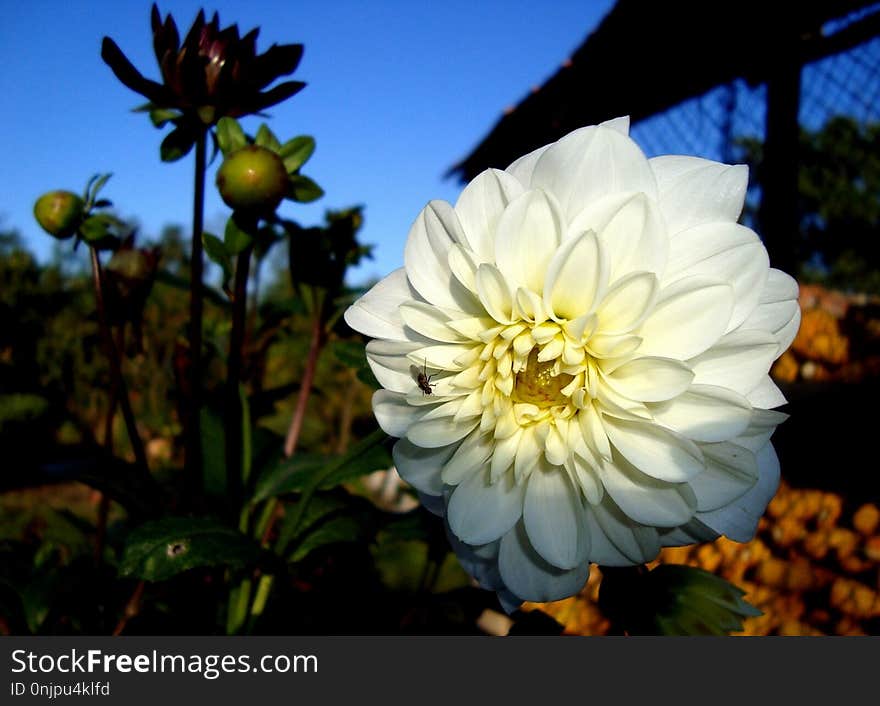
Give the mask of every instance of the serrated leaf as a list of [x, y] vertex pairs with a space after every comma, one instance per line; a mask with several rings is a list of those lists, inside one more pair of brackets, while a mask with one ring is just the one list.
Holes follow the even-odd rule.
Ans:
[[224, 156], [247, 145], [248, 141], [240, 125], [234, 118], [228, 117], [223, 117], [218, 122], [216, 128], [217, 141]]
[[215, 520], [207, 518], [176, 518], [172, 517], [146, 523], [131, 532], [125, 544], [119, 570], [121, 576], [132, 576], [148, 581], [163, 581], [191, 568], [218, 566], [241, 567], [256, 560], [261, 552], [259, 546], [240, 532]]
[[298, 174], [293, 174], [289, 178], [287, 197], [297, 202], [304, 203], [308, 203], [316, 200], [322, 197], [324, 193], [323, 189], [319, 186], [310, 178], [304, 175]]
[[255, 144], [268, 149], [275, 153], [279, 153], [281, 149], [281, 144], [265, 123], [262, 122], [255, 137]]
[[232, 256], [239, 254], [243, 251], [253, 242], [253, 238], [241, 225], [238, 219], [234, 213], [227, 221], [224, 236], [224, 244], [227, 253]]
[[288, 141], [280, 148], [279, 153], [283, 160], [284, 165], [288, 173], [292, 174], [308, 161], [315, 149], [316, 145], [314, 138], [310, 136], [298, 136]]

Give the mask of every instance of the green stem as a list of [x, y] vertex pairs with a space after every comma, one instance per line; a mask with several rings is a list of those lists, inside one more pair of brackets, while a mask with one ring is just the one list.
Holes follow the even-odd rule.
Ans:
[[202, 458], [200, 413], [202, 401], [202, 349], [203, 295], [203, 246], [202, 241], [205, 185], [207, 128], [199, 135], [195, 144], [195, 160], [190, 283], [190, 306], [189, 337], [190, 359], [188, 404], [185, 423], [185, 491], [191, 501], [197, 496], [202, 483]]
[[248, 246], [237, 258], [233, 295], [232, 329], [230, 337], [224, 407], [225, 413], [225, 446], [227, 481], [227, 494], [231, 507], [239, 508], [242, 492], [242, 446], [243, 442], [242, 419], [242, 407], [239, 389], [241, 380], [247, 304], [246, 292], [252, 246]]
[[131, 405], [127, 386], [122, 373], [119, 353], [114, 342], [107, 317], [104, 296], [104, 283], [103, 272], [96, 248], [90, 246], [91, 261], [99, 326], [110, 368], [113, 384], [117, 392], [132, 449], [138, 466], [144, 474], [149, 475], [149, 468], [143, 444], [137, 430], [134, 416]]

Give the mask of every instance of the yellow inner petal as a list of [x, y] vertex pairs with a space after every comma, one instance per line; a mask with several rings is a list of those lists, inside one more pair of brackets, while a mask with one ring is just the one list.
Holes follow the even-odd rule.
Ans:
[[553, 376], [555, 361], [538, 362], [538, 349], [532, 349], [529, 355], [526, 368], [516, 373], [512, 397], [515, 402], [529, 403], [541, 408], [568, 404], [568, 398], [561, 392], [571, 381], [574, 376], [564, 373]]

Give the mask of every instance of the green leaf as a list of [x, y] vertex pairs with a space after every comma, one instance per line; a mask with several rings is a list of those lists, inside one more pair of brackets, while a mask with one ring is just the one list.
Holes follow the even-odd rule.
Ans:
[[116, 218], [108, 214], [100, 213], [92, 215], [88, 218], [80, 225], [79, 232], [80, 236], [91, 245], [99, 247], [106, 242], [108, 238], [112, 237], [114, 228], [118, 227], [120, 223]]
[[292, 174], [289, 179], [287, 197], [297, 202], [304, 203], [308, 203], [316, 200], [322, 197], [324, 193], [323, 189], [319, 186], [309, 177], [299, 174]]
[[298, 491], [306, 492], [310, 486], [314, 485], [314, 489], [327, 489], [374, 471], [389, 468], [392, 464], [392, 459], [387, 449], [380, 443], [388, 437], [380, 429], [356, 444], [343, 456], [331, 457], [309, 454], [297, 454], [291, 458], [286, 459], [263, 475], [258, 482], [251, 503], [257, 503], [270, 497]]
[[88, 203], [94, 202], [98, 194], [112, 175], [112, 173], [108, 173], [99, 176], [96, 181], [92, 184], [86, 200]]
[[154, 108], [149, 111], [149, 116], [151, 121], [155, 127], [160, 128], [169, 122], [171, 122], [180, 117], [180, 112], [174, 109]]
[[280, 153], [281, 145], [276, 136], [271, 131], [265, 123], [261, 124], [255, 137], [255, 144], [268, 149], [276, 153]]
[[200, 410], [201, 432], [201, 440], [203, 467], [203, 486], [207, 495], [222, 496], [226, 490], [225, 434], [222, 416], [210, 408], [206, 406]]
[[162, 581], [191, 568], [217, 566], [242, 567], [256, 560], [261, 552], [259, 546], [240, 532], [213, 519], [172, 517], [146, 523], [131, 532], [125, 544], [119, 570], [121, 576], [132, 576], [149, 581]]
[[223, 117], [218, 122], [216, 128], [216, 136], [220, 149], [225, 156], [231, 152], [241, 148], [248, 144], [247, 139], [240, 125], [234, 118], [228, 117]]
[[205, 252], [209, 259], [222, 268], [223, 273], [224, 285], [232, 279], [233, 271], [231, 259], [222, 240], [217, 236], [207, 232], [203, 232], [203, 243]]
[[[341, 491], [337, 492], [317, 494], [312, 497], [307, 510], [304, 514], [298, 530], [294, 530], [291, 539], [294, 545], [289, 561], [296, 562], [302, 560], [315, 549], [327, 545], [340, 542], [367, 542], [375, 535], [377, 511], [368, 501]], [[286, 531], [282, 525], [282, 534]]]
[[310, 136], [298, 136], [288, 141], [280, 148], [279, 153], [289, 174], [296, 172], [302, 165], [306, 163], [313, 153], [316, 146], [314, 138]]
[[191, 130], [181, 127], [177, 127], [168, 134], [161, 143], [160, 150], [160, 156], [162, 161], [167, 162], [177, 161], [188, 154], [195, 144], [196, 137]]
[[253, 237], [243, 227], [234, 213], [227, 221], [224, 236], [224, 243], [226, 251], [229, 255], [233, 256], [238, 254], [245, 250], [253, 241]]

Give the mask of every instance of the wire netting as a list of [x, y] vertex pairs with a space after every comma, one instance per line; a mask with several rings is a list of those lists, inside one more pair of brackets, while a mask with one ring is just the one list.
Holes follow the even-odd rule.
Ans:
[[[687, 154], [728, 162], [737, 161], [737, 140], [748, 138], [764, 139], [766, 116], [766, 85], [749, 85], [745, 80], [739, 79], [710, 90], [632, 125], [632, 135], [649, 157], [662, 154]], [[880, 121], [880, 37], [875, 37], [848, 50], [805, 65], [801, 75], [800, 123], [807, 130], [818, 130], [835, 116], [847, 116], [862, 124]], [[844, 20], [826, 26], [826, 32], [837, 31], [848, 23]]]

